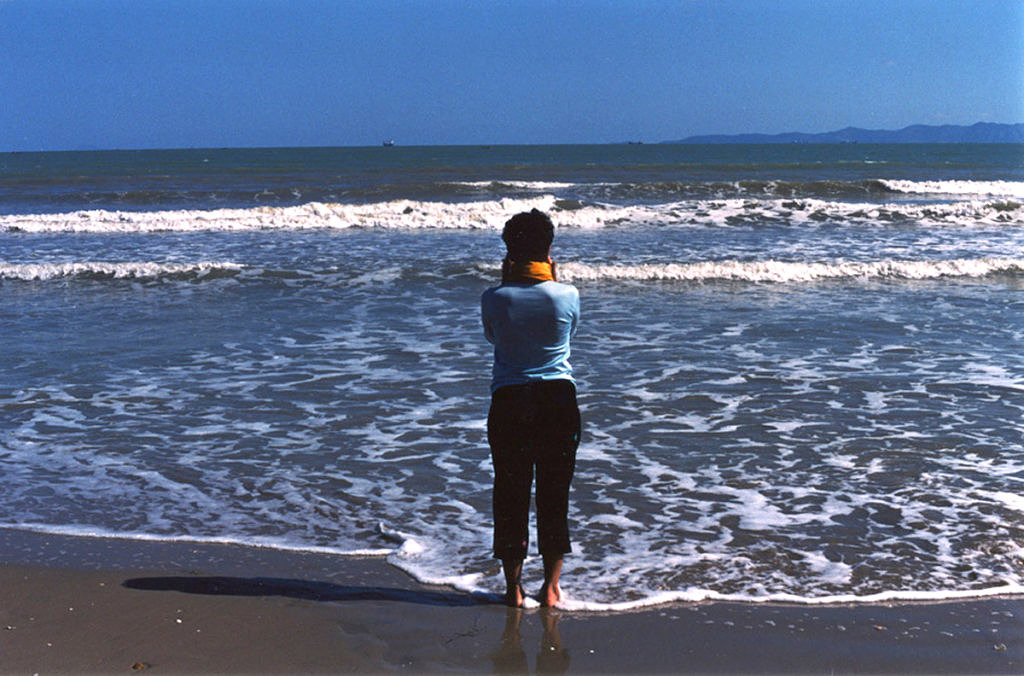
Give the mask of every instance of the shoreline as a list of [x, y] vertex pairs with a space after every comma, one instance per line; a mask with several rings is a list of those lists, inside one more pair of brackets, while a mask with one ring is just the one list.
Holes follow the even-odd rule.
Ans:
[[[255, 561], [271, 561], [290, 571], [298, 560], [322, 569], [323, 574], [340, 566], [339, 561], [376, 560], [399, 579], [424, 588], [443, 589], [484, 602], [500, 602], [499, 593], [477, 589], [452, 587], [449, 583], [424, 581], [400, 565], [387, 560], [390, 554], [403, 548], [342, 550], [324, 546], [301, 546], [254, 539], [249, 543], [233, 538], [181, 537], [95, 532], [66, 532], [62, 529], [36, 530], [31, 527], [0, 525], [0, 563], [25, 563], [47, 567], [63, 567], [68, 557], [77, 559], [77, 567], [86, 566], [98, 569], [121, 568], [129, 560], [132, 568], [148, 565], [165, 565], [186, 556], [210, 561], [220, 566], [230, 563], [241, 570]], [[671, 605], [722, 603], [741, 605], [778, 605], [810, 608], [943, 603], [1001, 598], [1024, 600], [1024, 586], [1005, 584], [1000, 586], [948, 591], [889, 590], [862, 595], [838, 594], [815, 597], [776, 592], [761, 596], [722, 592], [701, 588], [663, 592], [635, 601], [585, 601], [569, 596], [559, 608], [565, 612], [595, 614], [641, 612]]]
[[138, 666], [164, 673], [271, 673], [343, 671], [484, 672], [634, 673], [685, 672], [698, 673], [1020, 673], [1024, 668], [1024, 597], [995, 597], [967, 600], [818, 606], [724, 602], [672, 603], [623, 612], [512, 611], [485, 597], [420, 584], [380, 558], [342, 557], [226, 545], [101, 539], [0, 529], [0, 673], [125, 673]]

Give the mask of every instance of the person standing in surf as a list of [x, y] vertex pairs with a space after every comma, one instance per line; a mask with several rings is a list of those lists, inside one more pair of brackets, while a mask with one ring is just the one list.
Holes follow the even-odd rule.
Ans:
[[528, 527], [531, 492], [536, 475], [538, 549], [543, 559], [544, 581], [538, 599], [542, 606], [553, 606], [563, 597], [559, 583], [564, 554], [571, 552], [568, 524], [568, 497], [581, 430], [575, 383], [569, 361], [571, 339], [576, 331], [580, 312], [577, 288], [557, 281], [556, 265], [549, 256], [555, 228], [547, 215], [537, 209], [517, 214], [507, 221], [501, 236], [508, 251], [502, 265], [502, 285], [485, 290], [480, 301], [485, 336], [494, 347], [490, 408], [486, 425], [494, 470], [493, 506], [494, 528], [494, 556], [501, 560], [506, 581], [505, 604], [518, 608], [524, 605], [526, 594], [520, 580], [528, 546]]

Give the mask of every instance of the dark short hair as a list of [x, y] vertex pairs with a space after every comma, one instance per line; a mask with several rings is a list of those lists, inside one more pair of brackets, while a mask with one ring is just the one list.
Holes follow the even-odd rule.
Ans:
[[529, 212], [523, 212], [515, 215], [506, 222], [502, 234], [502, 238], [506, 245], [509, 259], [519, 261], [543, 261], [547, 259], [554, 236], [554, 225], [548, 216], [537, 209], [533, 209]]

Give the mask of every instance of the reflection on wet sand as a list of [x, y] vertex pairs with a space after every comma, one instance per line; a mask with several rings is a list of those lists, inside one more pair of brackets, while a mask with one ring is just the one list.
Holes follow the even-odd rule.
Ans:
[[[492, 654], [492, 663], [495, 674], [530, 674], [530, 670], [525, 650], [522, 645], [521, 624], [524, 612], [521, 608], [509, 608], [506, 615], [506, 620], [499, 645]], [[542, 623], [543, 631], [536, 659], [535, 674], [563, 674], [567, 672], [570, 662], [569, 652], [563, 647], [558, 628], [560, 613], [557, 609], [544, 608], [536, 613]]]

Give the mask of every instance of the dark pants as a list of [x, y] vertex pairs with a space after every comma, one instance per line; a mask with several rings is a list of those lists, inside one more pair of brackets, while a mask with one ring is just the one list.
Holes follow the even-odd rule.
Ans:
[[535, 469], [537, 482], [536, 496], [538, 527], [538, 548], [542, 556], [560, 556], [571, 551], [567, 520], [569, 488], [573, 474], [581, 427], [575, 387], [571, 381], [562, 379], [502, 387], [493, 393], [488, 419], [488, 437], [494, 468], [493, 510], [494, 516], [494, 557], [504, 560], [523, 560], [527, 553], [530, 499]]

